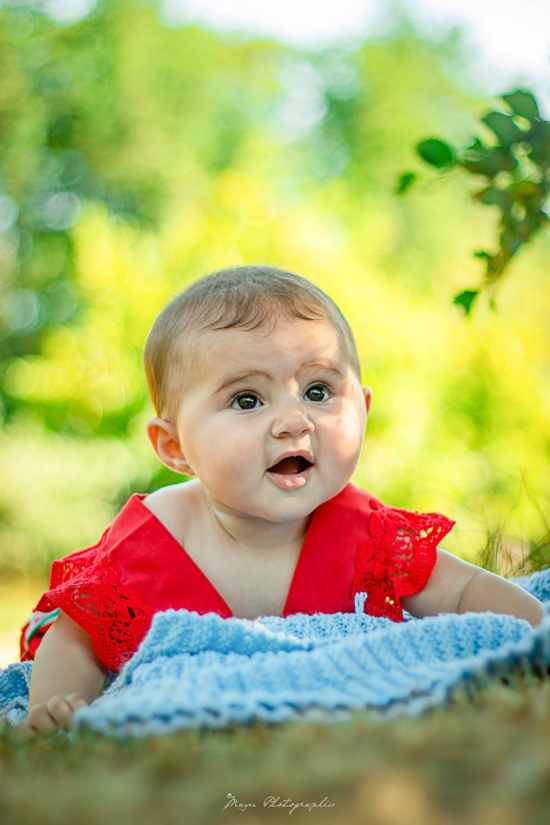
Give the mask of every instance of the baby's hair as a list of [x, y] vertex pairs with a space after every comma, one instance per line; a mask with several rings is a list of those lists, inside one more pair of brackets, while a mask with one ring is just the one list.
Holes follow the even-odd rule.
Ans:
[[249, 330], [265, 327], [273, 329], [281, 316], [291, 319], [298, 318], [313, 321], [327, 319], [335, 328], [343, 348], [355, 373], [360, 379], [360, 366], [355, 342], [351, 328], [337, 305], [322, 290], [306, 279], [294, 273], [268, 266], [243, 266], [219, 271], [198, 280], [168, 303], [157, 318], [147, 339], [144, 354], [144, 367], [151, 397], [158, 415], [174, 422], [177, 413], [178, 399], [174, 386], [175, 375], [185, 373], [185, 356], [181, 341], [191, 333], [206, 330], [218, 330], [234, 328]]

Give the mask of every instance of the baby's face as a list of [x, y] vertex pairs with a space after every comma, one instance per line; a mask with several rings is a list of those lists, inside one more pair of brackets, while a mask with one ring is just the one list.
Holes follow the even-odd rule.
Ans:
[[370, 388], [362, 388], [341, 348], [336, 331], [327, 320], [281, 319], [273, 331], [232, 329], [201, 332], [197, 349], [200, 355], [192, 380], [188, 380], [176, 423], [181, 449], [191, 472], [201, 480], [213, 504], [224, 511], [276, 522], [288, 522], [305, 517], [342, 490], [352, 475], [360, 456], [371, 395]]

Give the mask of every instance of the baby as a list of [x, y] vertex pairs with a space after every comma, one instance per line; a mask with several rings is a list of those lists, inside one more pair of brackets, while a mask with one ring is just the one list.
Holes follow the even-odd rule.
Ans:
[[[138, 647], [156, 611], [175, 607], [255, 620], [258, 616], [361, 610], [401, 622], [404, 608], [417, 618], [444, 612], [488, 611], [511, 614], [535, 625], [543, 618], [543, 604], [516, 585], [439, 549], [438, 542], [453, 525], [439, 514], [418, 514], [387, 506], [349, 482], [358, 463], [373, 391], [361, 385], [359, 361], [352, 332], [338, 307], [320, 289], [298, 275], [268, 267], [253, 266], [220, 272], [200, 280], [170, 302], [156, 320], [145, 347], [145, 371], [157, 415], [146, 423], [153, 449], [165, 466], [194, 479], [157, 490], [149, 496], [133, 496], [97, 545], [53, 563], [51, 587], [38, 604], [41, 625], [50, 626], [37, 650], [31, 679], [28, 735], [50, 734], [60, 727], [70, 729], [75, 709], [99, 696], [108, 671], [117, 671]], [[22, 658], [32, 658], [28, 644]]]

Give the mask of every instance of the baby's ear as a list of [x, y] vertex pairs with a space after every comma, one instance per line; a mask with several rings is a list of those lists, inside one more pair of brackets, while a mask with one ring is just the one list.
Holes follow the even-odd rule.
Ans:
[[159, 458], [164, 464], [175, 472], [187, 475], [196, 475], [188, 463], [182, 450], [176, 426], [169, 422], [159, 417], [154, 417], [148, 420], [146, 427], [147, 433], [152, 446], [155, 452]]
[[371, 406], [373, 395], [373, 391], [371, 387], [367, 386], [363, 386], [362, 391], [365, 399], [367, 414], [369, 414]]

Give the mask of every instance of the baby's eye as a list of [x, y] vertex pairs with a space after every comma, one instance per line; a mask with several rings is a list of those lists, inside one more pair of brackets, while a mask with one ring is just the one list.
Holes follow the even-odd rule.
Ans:
[[317, 384], [310, 387], [305, 391], [305, 396], [308, 400], [316, 402], [329, 400], [330, 396], [330, 393], [327, 387], [321, 384]]
[[251, 410], [261, 406], [261, 402], [257, 396], [251, 393], [243, 393], [233, 399], [231, 406], [233, 409], [242, 410]]

